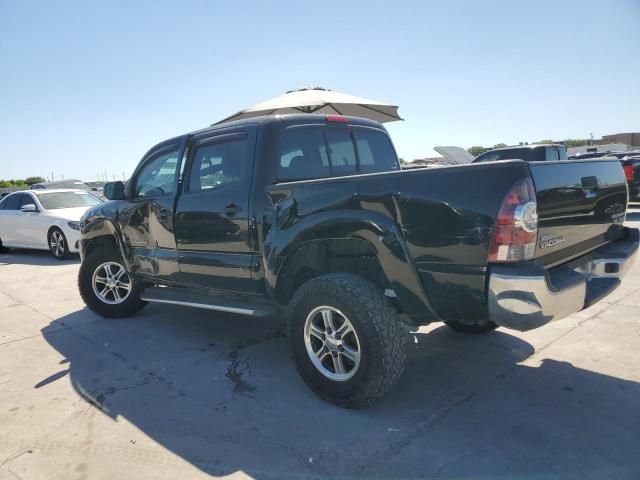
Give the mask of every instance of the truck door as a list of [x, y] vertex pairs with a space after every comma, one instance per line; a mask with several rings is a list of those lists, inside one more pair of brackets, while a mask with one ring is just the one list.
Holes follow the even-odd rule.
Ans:
[[239, 128], [212, 133], [195, 138], [189, 148], [190, 153], [184, 175], [182, 195], [178, 199], [175, 219], [176, 225], [176, 238], [182, 282], [197, 286], [235, 292], [248, 292], [252, 290], [251, 274], [254, 258], [249, 224], [251, 216], [250, 199], [256, 131], [256, 127], [244, 126]]
[[174, 234], [173, 209], [177, 189], [179, 167], [183, 143], [177, 143], [162, 144], [147, 154], [134, 174], [127, 189], [128, 193], [119, 212], [119, 221], [128, 247], [133, 254], [135, 272], [162, 278], [173, 279], [178, 272], [177, 251]]

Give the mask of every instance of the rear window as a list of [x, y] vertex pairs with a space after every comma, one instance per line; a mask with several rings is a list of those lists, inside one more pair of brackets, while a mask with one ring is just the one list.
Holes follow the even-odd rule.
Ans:
[[561, 147], [557, 147], [546, 147], [546, 161], [550, 161], [567, 160], [567, 154], [565, 148]]
[[286, 181], [341, 176], [362, 173], [373, 173], [399, 170], [398, 160], [390, 140], [386, 134], [378, 130], [362, 127], [340, 128], [326, 128], [322, 126], [287, 127], [283, 135], [280, 162], [278, 170], [278, 179]]
[[399, 170], [399, 163], [393, 146], [389, 137], [380, 131], [368, 128], [353, 128], [359, 159], [359, 169], [360, 173], [374, 173], [395, 170]]

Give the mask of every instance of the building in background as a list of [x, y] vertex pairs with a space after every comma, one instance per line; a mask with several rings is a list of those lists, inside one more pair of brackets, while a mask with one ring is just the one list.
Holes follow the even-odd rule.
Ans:
[[635, 147], [640, 147], [640, 133], [636, 132], [634, 133], [621, 133], [609, 135], [604, 136], [599, 140], [594, 141], [594, 144], [602, 145], [611, 144], [623, 144]]
[[567, 149], [569, 155], [574, 155], [580, 153], [603, 152], [623, 151], [636, 150], [640, 149], [640, 132], [635, 132], [633, 133], [620, 133], [608, 135], [604, 135], [601, 139], [592, 141], [592, 145], [573, 147]]

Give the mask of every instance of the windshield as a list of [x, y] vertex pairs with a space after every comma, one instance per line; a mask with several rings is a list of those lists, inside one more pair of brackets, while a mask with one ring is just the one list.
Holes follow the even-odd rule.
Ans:
[[87, 192], [53, 192], [38, 194], [38, 198], [44, 209], [49, 210], [66, 208], [87, 207], [96, 205], [103, 202], [99, 198]]

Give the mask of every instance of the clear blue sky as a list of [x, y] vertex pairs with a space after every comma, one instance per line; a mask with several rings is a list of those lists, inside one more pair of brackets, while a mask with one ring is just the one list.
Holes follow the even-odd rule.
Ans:
[[432, 155], [433, 145], [488, 145], [553, 138], [598, 136], [625, 131], [640, 131], [640, 0], [578, 1], [330, 1], [310, 2], [134, 1], [58, 1], [0, 0], [0, 178], [18, 178], [30, 175], [78, 177], [90, 181], [105, 170], [119, 177], [130, 173], [149, 146], [169, 137], [205, 126], [236, 111], [305, 84], [315, 84], [343, 92], [398, 104], [405, 121], [387, 124], [401, 157], [412, 159]]

